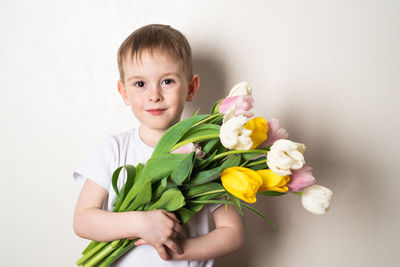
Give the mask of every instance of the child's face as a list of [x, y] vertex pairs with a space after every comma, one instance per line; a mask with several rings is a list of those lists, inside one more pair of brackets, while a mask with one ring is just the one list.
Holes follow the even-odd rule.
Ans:
[[191, 101], [196, 94], [199, 84], [199, 77], [195, 75], [192, 81], [188, 81], [181, 63], [174, 60], [164, 54], [155, 52], [154, 55], [146, 51], [141, 54], [141, 61], [126, 57], [123, 66], [125, 77], [124, 83], [118, 81], [118, 89], [126, 105], [130, 105], [134, 114], [144, 128], [148, 130], [165, 131], [174, 124], [179, 121], [184, 107], [185, 101]]

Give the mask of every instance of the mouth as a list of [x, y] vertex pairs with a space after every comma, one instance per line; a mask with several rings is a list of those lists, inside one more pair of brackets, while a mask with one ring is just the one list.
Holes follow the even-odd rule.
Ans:
[[164, 113], [167, 109], [165, 108], [161, 108], [159, 109], [151, 109], [145, 110], [148, 112], [152, 115], [160, 115]]

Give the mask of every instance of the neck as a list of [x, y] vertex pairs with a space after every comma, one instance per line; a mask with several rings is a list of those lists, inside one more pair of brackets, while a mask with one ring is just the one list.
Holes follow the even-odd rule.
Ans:
[[160, 139], [164, 133], [166, 131], [159, 130], [149, 129], [141, 125], [139, 128], [139, 135], [143, 142], [147, 145], [154, 148], [157, 144]]

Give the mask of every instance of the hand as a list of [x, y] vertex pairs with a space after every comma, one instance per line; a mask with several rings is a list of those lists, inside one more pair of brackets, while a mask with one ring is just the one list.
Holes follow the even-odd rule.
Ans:
[[183, 251], [175, 239], [178, 235], [182, 228], [178, 219], [173, 213], [162, 210], [156, 210], [150, 211], [143, 212], [143, 218], [140, 229], [139, 236], [142, 238], [135, 242], [135, 245], [148, 244], [152, 245], [155, 248], [162, 259], [167, 260], [171, 259], [171, 255], [167, 252], [169, 248], [172, 253], [180, 255], [183, 254]]

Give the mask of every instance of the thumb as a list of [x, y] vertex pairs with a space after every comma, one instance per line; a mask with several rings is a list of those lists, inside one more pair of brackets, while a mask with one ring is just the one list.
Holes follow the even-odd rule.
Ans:
[[147, 243], [145, 240], [141, 239], [140, 239], [134, 243], [136, 247], [137, 246], [142, 245], [144, 244], [148, 244]]

